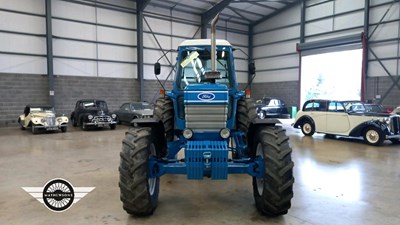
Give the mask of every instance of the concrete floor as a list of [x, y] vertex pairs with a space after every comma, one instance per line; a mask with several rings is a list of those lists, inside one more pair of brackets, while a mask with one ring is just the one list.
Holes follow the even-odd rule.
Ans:
[[[319, 224], [323, 225], [336, 224], [340, 225], [355, 224], [371, 225], [400, 224], [400, 150], [399, 145], [392, 145], [388, 142], [382, 147], [371, 147], [358, 140], [328, 138], [317, 133], [313, 138], [303, 136], [300, 131], [284, 125], [290, 137], [293, 153], [295, 183], [292, 207], [287, 215], [276, 218], [269, 218], [261, 215], [256, 211], [252, 194], [251, 178], [246, 175], [231, 175], [227, 181], [212, 181], [208, 179], [201, 181], [187, 181], [183, 175], [166, 175], [161, 178], [159, 204], [154, 214], [146, 218], [136, 218], [126, 214], [119, 199], [118, 178], [119, 153], [121, 146], [121, 141], [128, 126], [119, 126], [116, 130], [84, 131], [70, 127], [67, 133], [59, 133], [32, 135], [31, 131], [22, 131], [17, 128], [0, 128], [0, 224], [7, 224], [165, 224], [184, 225], [195, 224], [282, 224], [301, 225]], [[50, 211], [20, 187], [43, 187], [45, 183], [51, 179], [60, 177], [68, 180], [76, 187], [96, 187], [95, 189], [65, 212], [57, 213]]]

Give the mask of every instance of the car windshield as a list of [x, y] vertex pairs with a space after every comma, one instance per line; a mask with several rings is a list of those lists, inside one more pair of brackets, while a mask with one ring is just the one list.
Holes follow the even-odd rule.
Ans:
[[152, 108], [150, 104], [146, 103], [138, 103], [136, 104], [132, 104], [133, 110], [151, 110]]
[[82, 103], [83, 107], [83, 108], [87, 109], [91, 108], [95, 108], [105, 110], [107, 110], [107, 106], [106, 102], [102, 101], [87, 101]]
[[[178, 84], [180, 84], [180, 88], [183, 89], [188, 85], [193, 84], [205, 84], [210, 83], [210, 80], [205, 79], [205, 73], [211, 71], [211, 52], [207, 49], [196, 48], [195, 50], [188, 50], [182, 52], [181, 60], [178, 65], [179, 65], [179, 74], [177, 78]], [[227, 51], [221, 50], [217, 52], [217, 56], [216, 69], [219, 73], [218, 78], [214, 80], [216, 84], [224, 84], [228, 86], [229, 89], [232, 86], [233, 82], [230, 72], [229, 52]]]
[[53, 113], [54, 111], [55, 110], [51, 107], [31, 107], [30, 110], [30, 112], [40, 112]]
[[367, 104], [365, 105], [364, 105], [366, 109], [367, 112], [383, 113], [385, 112], [384, 108], [382, 107], [384, 106], [372, 104]]
[[358, 101], [353, 101], [349, 102], [343, 102], [343, 106], [344, 106], [347, 112], [366, 112], [366, 111], [365, 107], [363, 103]]

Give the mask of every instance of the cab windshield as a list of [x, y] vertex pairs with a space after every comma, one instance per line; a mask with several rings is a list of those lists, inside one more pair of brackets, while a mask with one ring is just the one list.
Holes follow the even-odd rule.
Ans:
[[[187, 50], [182, 52], [181, 60], [178, 65], [179, 69], [179, 74], [177, 77], [177, 84], [181, 85], [177, 88], [183, 89], [187, 86], [193, 84], [208, 84], [212, 81], [205, 79], [205, 73], [211, 71], [211, 54], [209, 49], [201, 49], [197, 48], [194, 50]], [[216, 69], [219, 73], [219, 75], [215, 81], [216, 84], [223, 84], [230, 88], [232, 87], [233, 82], [229, 65], [230, 65], [229, 58], [229, 52], [224, 50], [217, 51], [217, 56]]]

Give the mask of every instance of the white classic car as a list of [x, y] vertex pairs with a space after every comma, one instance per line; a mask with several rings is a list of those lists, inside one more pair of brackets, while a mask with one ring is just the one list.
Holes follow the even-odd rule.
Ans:
[[301, 129], [304, 135], [308, 136], [312, 136], [315, 132], [336, 135], [355, 137], [363, 137], [365, 142], [371, 145], [381, 145], [384, 140], [389, 140], [393, 143], [400, 143], [400, 116], [381, 113], [372, 113], [367, 111], [361, 101], [343, 101], [321, 100], [310, 100], [305, 102], [302, 109], [297, 114], [293, 127]]
[[22, 130], [25, 130], [27, 128], [31, 128], [33, 134], [35, 134], [40, 130], [52, 131], [61, 129], [62, 132], [67, 132], [68, 118], [69, 117], [63, 116], [56, 117], [53, 107], [49, 106], [37, 105], [27, 105], [24, 110], [24, 114], [20, 115], [18, 119], [18, 123], [20, 124]]

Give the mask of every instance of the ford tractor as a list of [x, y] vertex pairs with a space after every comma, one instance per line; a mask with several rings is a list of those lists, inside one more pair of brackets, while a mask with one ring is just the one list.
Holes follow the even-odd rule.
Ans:
[[[122, 143], [122, 149], [120, 153], [119, 179], [120, 195], [124, 210], [128, 213], [137, 216], [147, 216], [152, 214], [156, 208], [160, 189], [160, 177], [166, 174], [181, 174], [192, 180], [200, 180], [206, 177], [215, 180], [223, 180], [228, 178], [228, 174], [246, 174], [252, 176], [252, 181], [255, 204], [259, 211], [268, 216], [278, 216], [288, 213], [293, 195], [293, 162], [291, 158], [292, 150], [285, 132], [276, 119], [257, 119], [255, 104], [245, 92], [238, 89], [234, 65], [233, 48], [227, 40], [215, 40], [216, 17], [212, 20], [211, 39], [186, 40], [179, 45], [177, 58], [176, 71], [172, 89], [156, 100], [153, 118], [134, 119], [135, 126], [127, 131]], [[249, 63], [249, 73], [254, 74], [255, 70], [254, 63]], [[160, 74], [160, 63], [155, 64], [155, 75]]]

